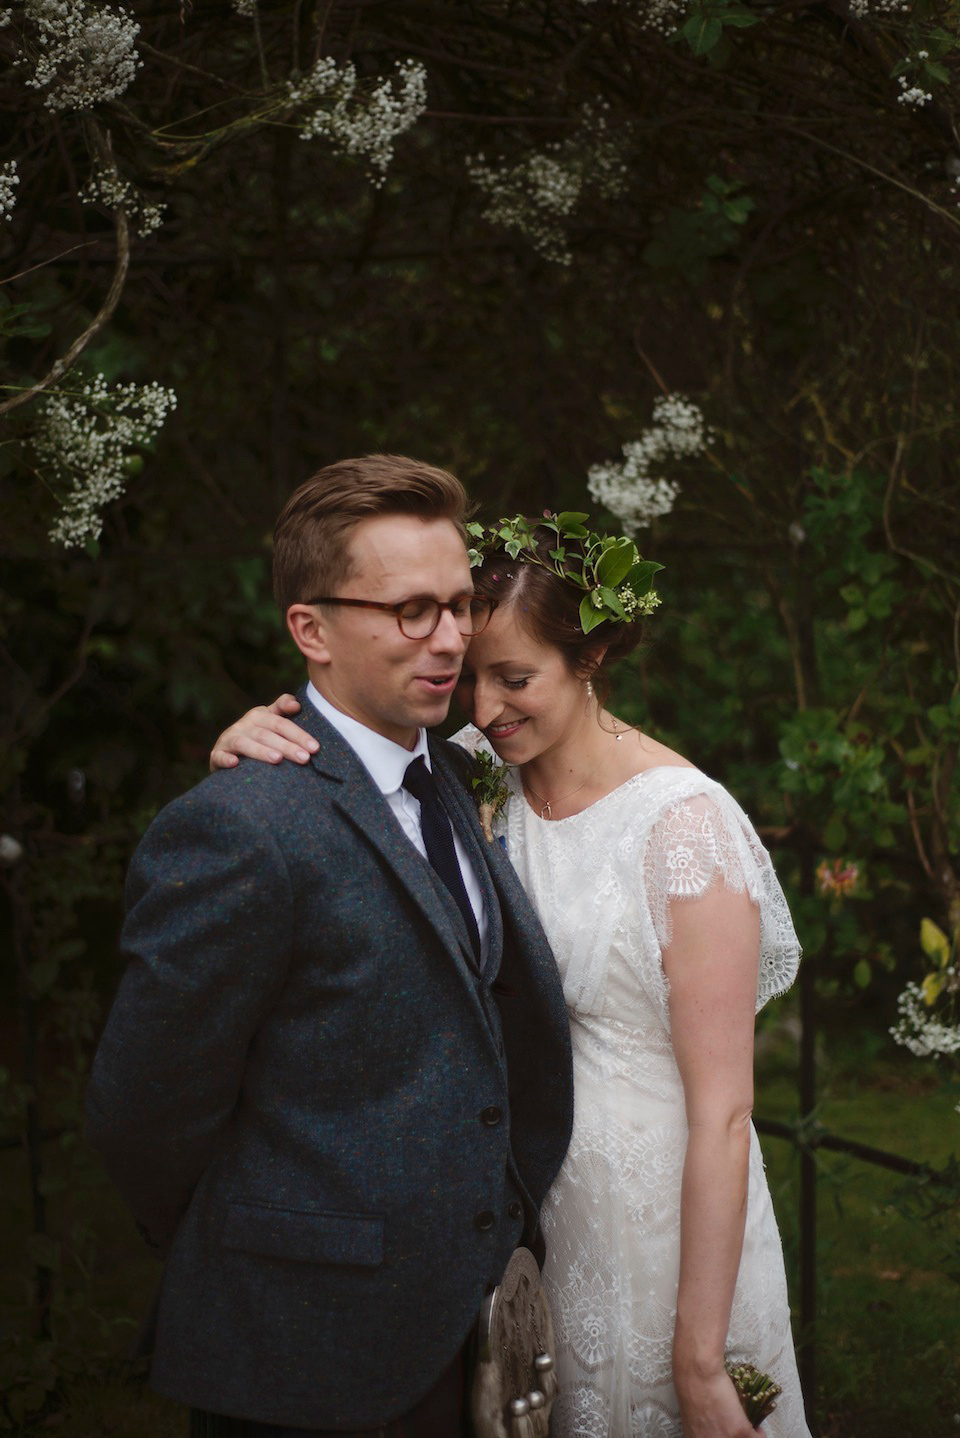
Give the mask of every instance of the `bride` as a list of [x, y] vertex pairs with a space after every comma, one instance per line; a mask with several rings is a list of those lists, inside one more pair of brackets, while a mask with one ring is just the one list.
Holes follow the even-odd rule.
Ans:
[[[641, 615], [653, 606], [652, 573], [629, 540], [606, 540], [585, 530], [582, 515], [565, 514], [540, 521], [501, 521], [486, 532], [473, 525], [476, 591], [499, 602], [489, 626], [469, 644], [456, 697], [473, 725], [454, 737], [468, 748], [495, 753], [502, 762], [495, 827], [542, 921], [562, 974], [573, 1039], [576, 1114], [569, 1153], [541, 1214], [547, 1252], [544, 1279], [555, 1317], [559, 1388], [552, 1429], [557, 1438], [747, 1438], [756, 1431], [746, 1419], [724, 1362], [749, 1362], [770, 1375], [783, 1391], [762, 1430], [770, 1438], [809, 1438], [794, 1354], [781, 1246], [752, 1115], [754, 1015], [762, 1004], [792, 984], [800, 952], [782, 891], [757, 833], [733, 797], [681, 756], [608, 712], [605, 666], [637, 647]], [[288, 719], [298, 702], [286, 695], [269, 710], [256, 708], [219, 738], [211, 765], [232, 766], [239, 756], [307, 761], [303, 731]]]

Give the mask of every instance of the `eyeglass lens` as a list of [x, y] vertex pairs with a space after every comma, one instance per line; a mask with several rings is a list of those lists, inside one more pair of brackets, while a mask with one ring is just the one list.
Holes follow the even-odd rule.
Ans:
[[401, 629], [405, 636], [415, 639], [428, 637], [438, 626], [442, 609], [449, 607], [459, 631], [463, 636], [471, 636], [481, 632], [488, 622], [491, 612], [491, 601], [478, 596], [465, 596], [447, 607], [432, 599], [422, 598], [410, 600], [399, 612], [398, 616]]

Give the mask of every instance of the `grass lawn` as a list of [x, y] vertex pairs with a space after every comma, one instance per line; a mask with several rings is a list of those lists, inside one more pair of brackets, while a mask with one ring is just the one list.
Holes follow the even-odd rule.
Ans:
[[[829, 1438], [960, 1438], [960, 1285], [946, 1273], [944, 1246], [926, 1224], [900, 1214], [893, 1197], [904, 1181], [896, 1174], [843, 1155], [818, 1151], [818, 1315], [816, 1346], [817, 1390], [815, 1436]], [[939, 1167], [960, 1150], [960, 1115], [955, 1110], [956, 1098], [905, 1054], [858, 1065], [838, 1060], [830, 1062], [830, 1043], [818, 1068], [820, 1124], [829, 1132]], [[762, 1143], [786, 1253], [792, 1295], [796, 1298], [798, 1163], [791, 1143], [765, 1136]], [[796, 1116], [793, 1058], [758, 1063], [756, 1114], [789, 1121]], [[953, 1242], [960, 1236], [960, 1213], [953, 1212]]]
[[[892, 1202], [898, 1176], [838, 1154], [821, 1152], [819, 1161], [817, 1385], [816, 1438], [960, 1438], [960, 1286], [945, 1274], [942, 1248], [925, 1224], [901, 1216]], [[62, 1402], [48, 1404], [39, 1425], [12, 1430], [55, 1438], [186, 1438], [186, 1414], [130, 1378], [122, 1360], [138, 1318], [147, 1304], [159, 1271], [111, 1189], [88, 1160], [63, 1154], [51, 1143], [45, 1155], [51, 1175], [51, 1232], [73, 1231], [78, 1241], [64, 1246], [63, 1267], [73, 1307], [57, 1315], [58, 1350], [73, 1354], [76, 1376], [61, 1387]], [[954, 1111], [955, 1099], [905, 1054], [854, 1064], [847, 1044], [835, 1057], [829, 1039], [819, 1071], [821, 1124], [829, 1131], [938, 1166], [960, 1148], [960, 1116]], [[23, 1297], [31, 1269], [25, 1239], [30, 1230], [23, 1156], [0, 1152], [0, 1189], [8, 1199], [9, 1221], [0, 1242], [0, 1259], [5, 1277], [2, 1320], [5, 1337], [23, 1327]], [[794, 1046], [770, 1030], [759, 1047], [756, 1110], [759, 1116], [790, 1121], [796, 1114]], [[797, 1162], [791, 1143], [767, 1136], [763, 1143], [794, 1296], [797, 1243]]]

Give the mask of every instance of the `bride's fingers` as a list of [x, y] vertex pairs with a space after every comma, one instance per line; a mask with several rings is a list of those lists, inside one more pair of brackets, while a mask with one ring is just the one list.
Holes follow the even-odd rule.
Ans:
[[310, 754], [318, 748], [317, 742], [298, 725], [262, 705], [246, 714], [221, 734], [215, 742], [210, 759], [210, 770], [234, 767], [239, 756], [276, 764], [286, 758], [300, 765], [309, 762]]
[[293, 694], [285, 693], [278, 696], [269, 707], [269, 712], [278, 715], [291, 714], [295, 714], [299, 712], [301, 707], [299, 702]]
[[274, 749], [253, 739], [248, 735], [240, 735], [230, 739], [231, 749], [223, 748], [219, 742], [211, 752], [210, 761], [211, 772], [224, 768], [231, 768], [237, 765], [240, 757], [246, 757], [273, 764], [281, 763], [284, 756]]

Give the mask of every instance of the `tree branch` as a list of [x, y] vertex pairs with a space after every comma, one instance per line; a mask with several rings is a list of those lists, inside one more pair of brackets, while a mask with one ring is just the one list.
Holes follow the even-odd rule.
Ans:
[[73, 343], [62, 357], [56, 360], [47, 375], [35, 384], [0, 403], [0, 415], [6, 414], [28, 402], [60, 380], [74, 365], [82, 352], [111, 319], [117, 307], [128, 273], [130, 256], [129, 224], [125, 212], [119, 207], [115, 213], [117, 256], [112, 283], [101, 308], [90, 324]]

